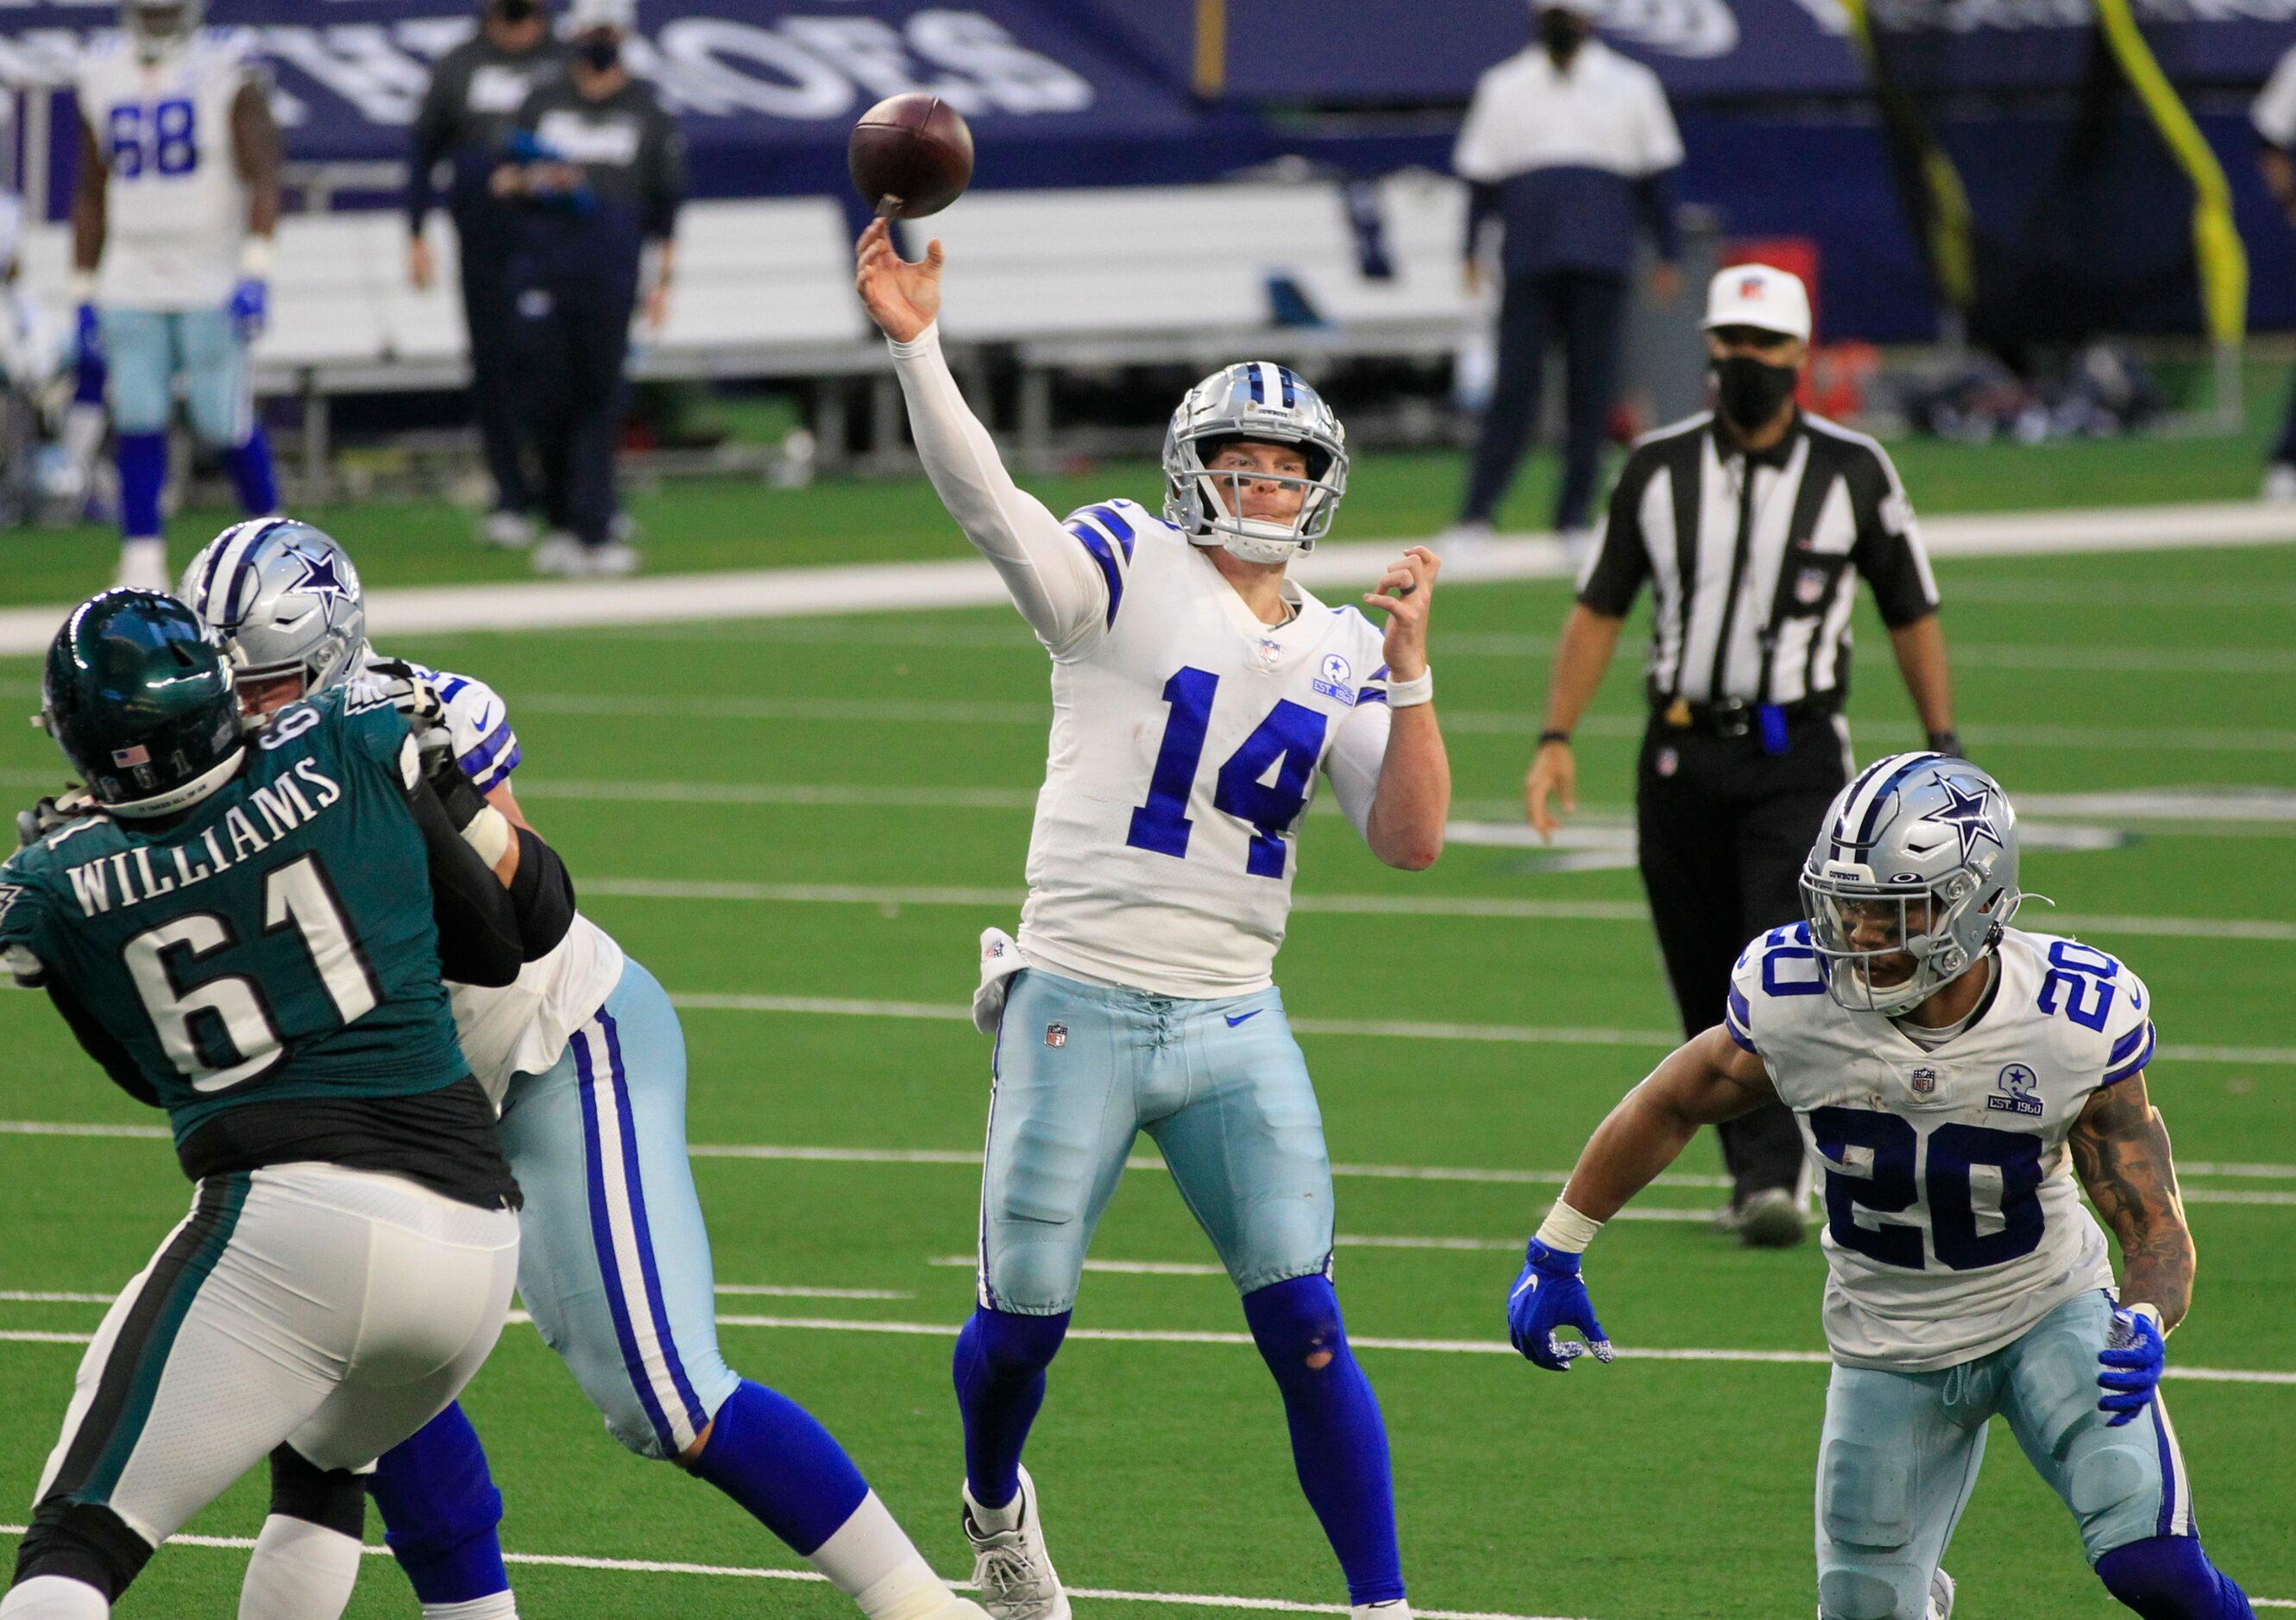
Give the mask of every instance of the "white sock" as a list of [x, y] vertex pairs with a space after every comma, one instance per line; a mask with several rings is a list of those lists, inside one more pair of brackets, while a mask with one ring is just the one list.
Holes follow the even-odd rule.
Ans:
[[872, 1490], [849, 1518], [807, 1560], [857, 1604], [870, 1620], [920, 1620], [945, 1608], [951, 1600], [950, 1590], [941, 1582]]
[[98, 1589], [77, 1579], [55, 1575], [40, 1575], [17, 1584], [0, 1601], [0, 1616], [7, 1620], [108, 1620], [111, 1607]]
[[361, 1555], [361, 1541], [308, 1521], [275, 1513], [266, 1518], [250, 1559], [238, 1609], [239, 1620], [337, 1620], [347, 1606], [357, 1580]]
[[447, 1604], [424, 1604], [422, 1608], [422, 1620], [518, 1620], [514, 1593], [506, 1589], [498, 1592], [466, 1601]]

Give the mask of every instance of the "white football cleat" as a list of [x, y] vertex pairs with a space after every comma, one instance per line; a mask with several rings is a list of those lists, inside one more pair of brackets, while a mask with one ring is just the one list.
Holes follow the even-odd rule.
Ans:
[[2267, 503], [2280, 504], [2296, 503], [2296, 466], [2284, 462], [2276, 462], [2268, 467], [2259, 492], [2259, 499]]
[[530, 555], [530, 567], [538, 575], [569, 577], [581, 577], [590, 571], [589, 552], [576, 536], [564, 531], [554, 531], [535, 546]]
[[962, 1489], [964, 1530], [975, 1552], [974, 1580], [982, 1607], [993, 1620], [1070, 1620], [1070, 1606], [1044, 1544], [1033, 1480], [1024, 1467], [1019, 1470], [1019, 1489], [1012, 1503], [996, 1511], [982, 1508], [972, 1497], [968, 1482]]
[[1925, 1620], [1949, 1620], [1955, 1603], [1956, 1583], [1950, 1575], [1941, 1568], [1933, 1571], [1928, 1601], [1925, 1610]]
[[488, 514], [481, 525], [479, 536], [483, 544], [506, 549], [525, 549], [535, 544], [537, 537], [537, 528], [531, 518], [522, 512], [506, 510], [496, 510]]
[[642, 553], [637, 549], [623, 542], [611, 540], [604, 544], [589, 550], [586, 570], [592, 575], [602, 577], [627, 577], [638, 571], [643, 561]]
[[1784, 1248], [1800, 1245], [1807, 1236], [1803, 1201], [1789, 1188], [1769, 1188], [1754, 1192], [1738, 1208], [1735, 1228], [1741, 1245], [1754, 1248]]
[[113, 588], [138, 589], [166, 593], [172, 590], [174, 582], [169, 577], [165, 540], [158, 538], [135, 538], [122, 542], [119, 561], [112, 581]]

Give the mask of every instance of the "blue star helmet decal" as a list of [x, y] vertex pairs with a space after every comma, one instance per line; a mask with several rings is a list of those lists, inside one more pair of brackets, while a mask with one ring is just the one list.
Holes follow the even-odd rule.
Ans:
[[291, 544], [286, 552], [302, 566], [303, 573], [290, 589], [304, 593], [341, 596], [349, 595], [349, 588], [339, 576], [335, 557], [330, 553], [315, 553]]
[[1989, 840], [1997, 847], [2005, 847], [2005, 842], [1996, 825], [1987, 802], [1987, 790], [1980, 786], [1975, 792], [1967, 792], [1941, 773], [1937, 781], [1948, 797], [1948, 804], [1921, 819], [1926, 822], [1945, 823], [1953, 827], [1960, 839], [1962, 862], [1970, 862], [1980, 839]]

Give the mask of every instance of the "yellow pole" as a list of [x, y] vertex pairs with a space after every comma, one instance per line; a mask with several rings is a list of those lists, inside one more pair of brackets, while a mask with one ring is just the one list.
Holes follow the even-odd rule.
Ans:
[[2228, 182], [2220, 165], [2144, 38], [2127, 0], [2097, 0], [2097, 11], [2108, 40], [2125, 75], [2167, 144], [2195, 189], [2192, 229], [2204, 317], [2211, 338], [2220, 345], [2236, 345], [2243, 337], [2248, 274], [2244, 249], [2234, 223]]
[[[1952, 161], [1924, 123], [1918, 132], [1922, 178], [1931, 203], [1927, 248], [1939, 290], [1950, 307], [1968, 311], [1974, 299], [1973, 223], [1965, 191]], [[1860, 53], [1865, 58], [1878, 96], [1887, 99], [1892, 93], [1882, 74], [1866, 0], [1842, 0]]]
[[1193, 81], [1195, 94], [1205, 100], [1217, 99], [1225, 92], [1226, 49], [1226, 0], [1197, 0]]

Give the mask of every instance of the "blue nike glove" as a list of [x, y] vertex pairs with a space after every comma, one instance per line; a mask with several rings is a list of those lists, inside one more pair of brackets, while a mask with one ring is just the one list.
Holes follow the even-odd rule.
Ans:
[[237, 282], [229, 301], [228, 311], [238, 336], [244, 342], [251, 342], [264, 331], [267, 320], [267, 285], [263, 280], [247, 276]]
[[75, 330], [77, 348], [83, 359], [101, 356], [102, 350], [101, 317], [98, 308], [92, 303], [81, 303], [77, 308]]
[[2127, 1425], [2154, 1400], [2165, 1366], [2165, 1339], [2158, 1326], [2157, 1314], [2150, 1306], [2115, 1310], [2107, 1347], [2097, 1358], [2103, 1370], [2097, 1379], [2103, 1395], [2098, 1403], [2098, 1410], [2115, 1414], [2108, 1420], [2108, 1428]]
[[[1509, 1338], [1516, 1349], [1542, 1369], [1567, 1372], [1572, 1360], [1589, 1352], [1605, 1364], [1614, 1359], [1614, 1350], [1592, 1310], [1591, 1300], [1581, 1277], [1579, 1254], [1552, 1249], [1534, 1237], [1528, 1245], [1526, 1264], [1515, 1283], [1508, 1303]], [[1585, 1342], [1560, 1340], [1554, 1330], [1563, 1328], [1577, 1330]]]

